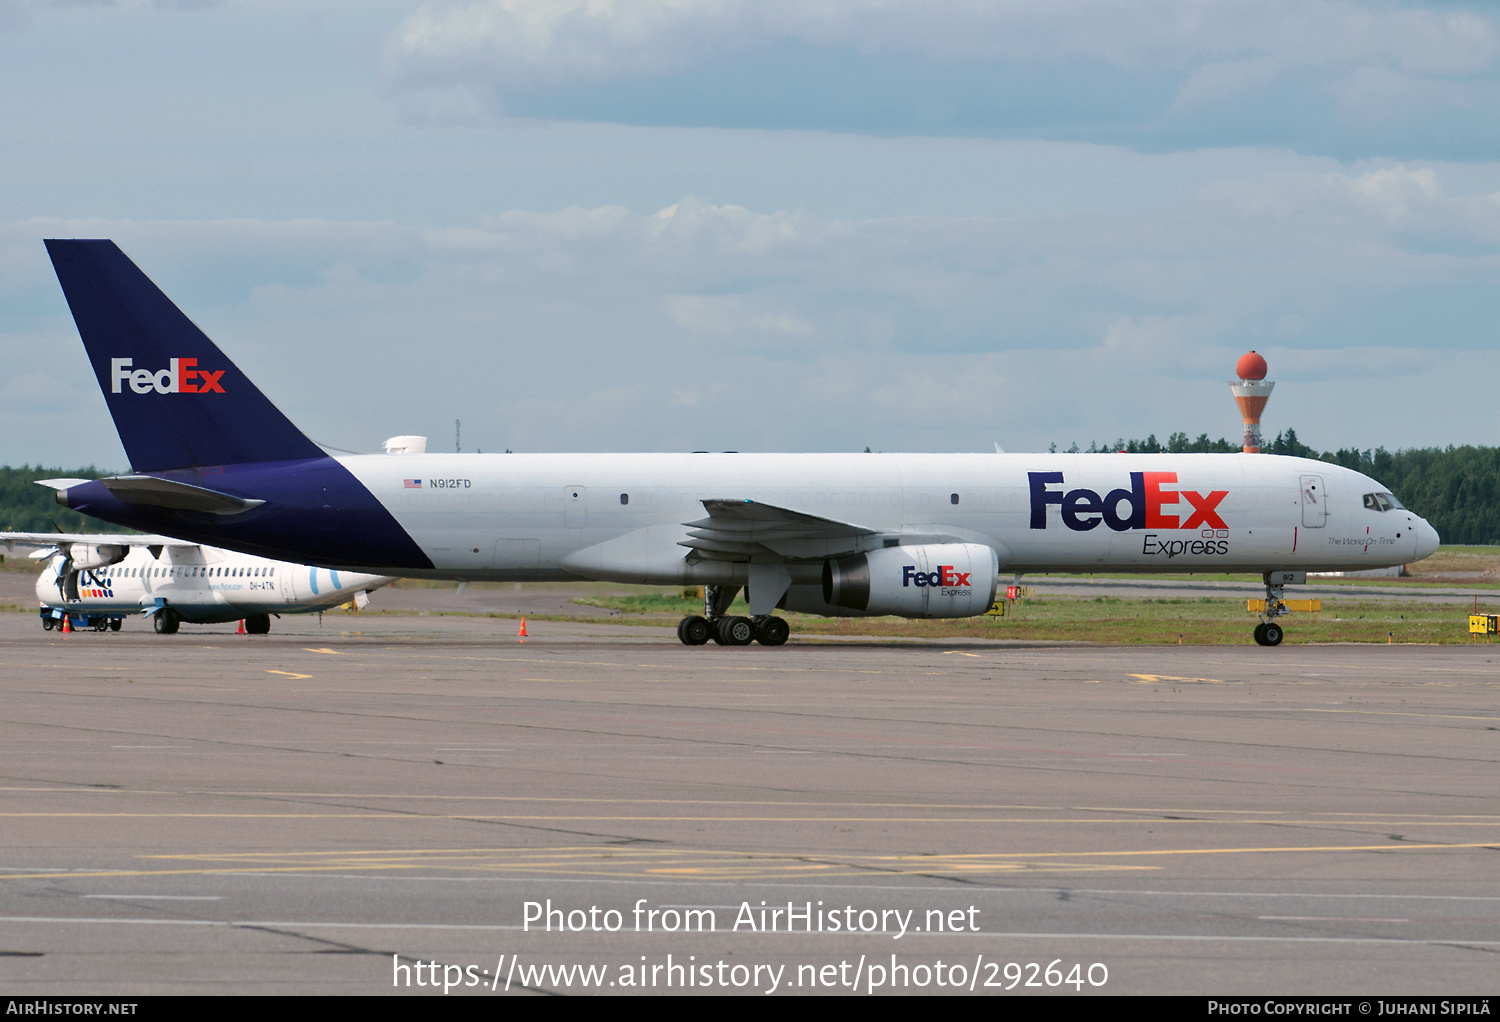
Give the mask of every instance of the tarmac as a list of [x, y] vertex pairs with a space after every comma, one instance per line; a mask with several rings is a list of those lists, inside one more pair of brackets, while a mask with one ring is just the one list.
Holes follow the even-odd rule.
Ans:
[[9, 995], [240, 993], [516, 995], [531, 992], [1169, 994], [1491, 994], [1500, 944], [1500, 646], [1133, 647], [979, 642], [798, 641], [779, 648], [682, 647], [669, 629], [538, 620], [522, 643], [515, 620], [447, 615], [282, 618], [267, 637], [208, 626], [161, 638], [134, 621], [119, 633], [45, 633], [31, 614], [0, 614], [0, 979]]

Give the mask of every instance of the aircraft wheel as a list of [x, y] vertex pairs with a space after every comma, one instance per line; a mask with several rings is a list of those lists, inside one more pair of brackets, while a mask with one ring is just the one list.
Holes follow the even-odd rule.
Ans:
[[110, 621], [109, 626], [111, 631], [118, 632], [121, 630], [122, 624], [122, 619], [116, 618]]
[[1277, 624], [1273, 622], [1263, 625], [1262, 638], [1263, 645], [1274, 647], [1280, 645], [1284, 637], [1284, 633], [1281, 627]]
[[698, 615], [693, 615], [684, 618], [679, 624], [677, 631], [679, 639], [686, 645], [697, 646], [707, 643], [710, 638], [711, 626], [706, 619]]
[[1255, 642], [1259, 645], [1266, 645], [1264, 635], [1265, 623], [1260, 623], [1256, 625], [1253, 633]]
[[756, 629], [752, 621], [748, 618], [736, 616], [721, 618], [718, 629], [722, 639], [722, 645], [745, 646], [754, 641]]
[[256, 614], [245, 617], [245, 626], [247, 634], [263, 635], [268, 633], [270, 629], [270, 619], [268, 614]]
[[180, 616], [168, 607], [156, 613], [153, 618], [156, 633], [164, 635], [177, 633], [180, 625]]
[[790, 630], [788, 623], [783, 619], [774, 616], [765, 618], [756, 623], [755, 634], [755, 640], [767, 646], [780, 646], [788, 640]]

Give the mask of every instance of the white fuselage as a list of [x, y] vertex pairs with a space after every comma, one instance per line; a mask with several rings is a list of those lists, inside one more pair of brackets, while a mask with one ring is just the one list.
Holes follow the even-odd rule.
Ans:
[[[1264, 572], [1274, 570], [1341, 571], [1403, 564], [1431, 554], [1439, 541], [1433, 528], [1409, 510], [1367, 508], [1365, 498], [1386, 488], [1360, 473], [1322, 462], [1265, 454], [573, 454], [396, 454], [348, 456], [337, 459], [378, 498], [435, 565], [432, 571], [402, 573], [455, 579], [536, 580], [583, 578], [666, 584], [742, 583], [748, 575], [744, 559], [694, 559], [681, 543], [691, 523], [704, 519], [703, 499], [750, 500], [890, 534], [987, 545], [996, 552], [1001, 571]], [[787, 564], [796, 584], [813, 583], [820, 560]]]
[[42, 605], [82, 614], [135, 614], [160, 606], [169, 607], [185, 621], [200, 623], [235, 621], [252, 615], [319, 612], [352, 601], [359, 592], [372, 590], [393, 581], [392, 577], [326, 569], [257, 557], [201, 545], [161, 546], [159, 557], [143, 546], [131, 547], [123, 560], [109, 566], [80, 570], [72, 580], [58, 578], [65, 558], [55, 554], [36, 580], [35, 591]]

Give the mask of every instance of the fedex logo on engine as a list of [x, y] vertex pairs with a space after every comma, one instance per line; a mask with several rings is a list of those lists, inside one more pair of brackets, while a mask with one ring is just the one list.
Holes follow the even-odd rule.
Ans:
[[171, 358], [168, 367], [154, 372], [147, 369], [132, 369], [132, 358], [112, 358], [111, 363], [111, 393], [122, 394], [122, 385], [128, 382], [131, 390], [139, 394], [154, 392], [161, 394], [184, 393], [225, 393], [221, 381], [226, 370], [213, 371], [197, 368], [197, 358]]
[[939, 565], [936, 572], [926, 572], [918, 571], [915, 565], [904, 565], [902, 582], [903, 588], [913, 585], [920, 587], [959, 587], [970, 586], [970, 576], [972, 572], [960, 573], [953, 570], [953, 566]]
[[[1045, 529], [1047, 525], [1047, 506], [1053, 504], [1059, 505], [1063, 524], [1073, 531], [1090, 531], [1102, 523], [1117, 532], [1148, 529], [1161, 530], [1176, 529], [1227, 530], [1227, 525], [1216, 510], [1230, 491], [1212, 491], [1206, 495], [1190, 490], [1162, 488], [1178, 482], [1176, 472], [1130, 472], [1130, 489], [1114, 489], [1102, 497], [1093, 490], [1081, 488], [1063, 491], [1063, 472], [1032, 472], [1028, 474], [1030, 488], [1030, 529]], [[1166, 514], [1163, 508], [1176, 504], [1179, 514]]]

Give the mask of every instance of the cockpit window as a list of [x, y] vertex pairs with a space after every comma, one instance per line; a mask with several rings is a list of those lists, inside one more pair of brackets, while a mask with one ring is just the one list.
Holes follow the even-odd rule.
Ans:
[[1404, 510], [1404, 507], [1392, 494], [1385, 492], [1364, 494], [1363, 503], [1365, 508], [1382, 512], [1394, 509]]

